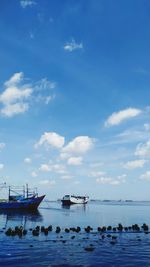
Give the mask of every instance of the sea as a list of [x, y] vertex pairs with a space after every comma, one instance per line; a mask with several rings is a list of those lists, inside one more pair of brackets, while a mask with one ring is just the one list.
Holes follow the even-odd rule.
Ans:
[[[60, 266], [64, 267], [95, 266], [107, 267], [112, 266], [123, 266], [127, 267], [131, 266], [142, 267], [150, 266], [150, 235], [149, 231], [144, 232], [141, 227], [144, 223], [150, 226], [150, 202], [130, 201], [102, 201], [94, 200], [85, 205], [80, 205], [62, 206], [60, 201], [44, 201], [36, 212], [0, 212], [0, 266], [29, 267], [45, 267]], [[103, 232], [98, 232], [98, 227], [117, 227], [119, 223], [124, 227], [128, 227], [138, 223], [141, 230], [137, 231], [128, 230], [119, 231], [107, 230]], [[20, 237], [16, 235], [14, 236], [7, 236], [5, 232], [9, 228], [13, 229], [17, 226], [22, 227], [27, 230], [26, 235]], [[33, 228], [44, 226], [45, 228], [51, 225], [53, 230], [45, 234], [40, 232], [38, 236], [33, 236]], [[80, 232], [75, 232], [69, 228], [80, 227]], [[91, 231], [86, 231], [89, 225]], [[59, 227], [59, 233], [55, 229]]]

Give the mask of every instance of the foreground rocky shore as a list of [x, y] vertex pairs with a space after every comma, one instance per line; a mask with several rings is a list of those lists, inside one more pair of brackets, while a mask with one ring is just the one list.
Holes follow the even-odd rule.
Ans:
[[108, 226], [99, 226], [95, 229], [90, 226], [83, 228], [79, 227], [61, 228], [60, 226], [54, 227], [52, 225], [46, 226], [40, 226], [38, 225], [33, 228], [27, 229], [21, 226], [10, 227], [6, 229], [4, 228], [0, 230], [0, 240], [1, 244], [0, 257], [0, 266], [28, 267], [33, 266], [37, 267], [44, 266], [50, 267], [51, 266], [64, 266], [69, 267], [78, 266], [88, 266], [86, 267], [97, 266], [107, 267], [114, 266], [149, 266], [150, 258], [150, 238], [148, 225], [144, 223], [141, 225], [134, 224], [130, 226], [124, 226], [119, 223], [116, 227]]

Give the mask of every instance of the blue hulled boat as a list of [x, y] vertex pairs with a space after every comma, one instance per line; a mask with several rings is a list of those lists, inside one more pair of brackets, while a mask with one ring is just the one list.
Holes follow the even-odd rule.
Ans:
[[18, 188], [13, 187], [13, 188], [9, 186], [9, 193], [8, 200], [1, 200], [0, 203], [0, 211], [3, 210], [36, 210], [44, 198], [45, 196], [46, 195], [38, 196], [37, 189], [35, 192], [35, 190], [33, 191], [29, 190], [28, 185], [26, 185], [26, 191], [24, 186], [21, 193], [20, 191], [21, 189], [17, 187]]

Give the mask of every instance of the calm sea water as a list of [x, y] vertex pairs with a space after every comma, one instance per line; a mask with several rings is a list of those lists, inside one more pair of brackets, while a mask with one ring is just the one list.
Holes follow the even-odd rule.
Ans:
[[[16, 213], [12, 212], [6, 213], [0, 213], [0, 266], [48, 266], [123, 266], [150, 266], [150, 234], [140, 233], [118, 233], [109, 235], [106, 232], [103, 237], [96, 231], [98, 226], [117, 226], [119, 222], [125, 226], [129, 226], [136, 223], [140, 225], [147, 223], [150, 227], [150, 202], [104, 202], [97, 201], [90, 202], [86, 205], [73, 205], [69, 207], [62, 207], [60, 202], [43, 202], [37, 213]], [[18, 236], [10, 237], [5, 235], [5, 228], [18, 226], [20, 224], [28, 230], [27, 236], [20, 238]], [[30, 228], [34, 229], [37, 225], [42, 226], [53, 225], [53, 231], [47, 236], [41, 234], [37, 237], [33, 237]], [[76, 227], [81, 226], [81, 233], [65, 233], [65, 227]], [[89, 225], [94, 228], [91, 233], [85, 233], [84, 228]], [[58, 234], [55, 233], [56, 226], [60, 226], [62, 231]], [[112, 236], [116, 236], [115, 242], [112, 242]]]

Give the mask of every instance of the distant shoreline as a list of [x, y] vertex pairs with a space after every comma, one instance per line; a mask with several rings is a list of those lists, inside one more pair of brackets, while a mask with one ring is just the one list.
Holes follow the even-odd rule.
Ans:
[[[107, 199], [109, 200], [105, 199], [107, 200], [103, 199], [105, 200], [95, 199], [90, 199], [89, 202], [97, 202], [108, 203], [106, 202], [111, 203], [109, 202], [113, 203], [111, 202], [117, 203], [115, 202], [119, 203], [117, 202], [126, 203], [141, 202], [150, 202], [150, 200], [129, 200], [131, 199], [127, 200], [129, 199], [125, 200], [111, 200]], [[45, 202], [61, 202], [61, 199], [53, 200], [45, 199], [47, 200], [42, 201]]]

